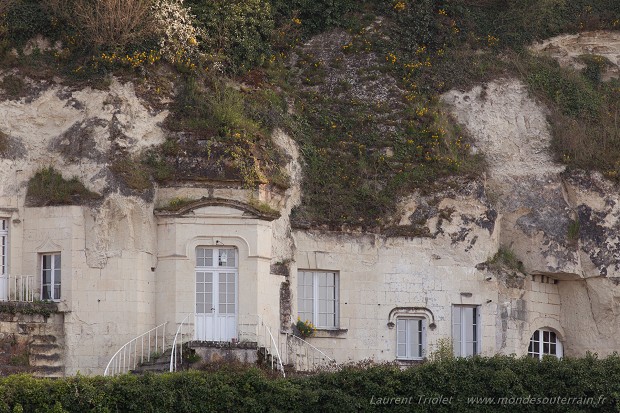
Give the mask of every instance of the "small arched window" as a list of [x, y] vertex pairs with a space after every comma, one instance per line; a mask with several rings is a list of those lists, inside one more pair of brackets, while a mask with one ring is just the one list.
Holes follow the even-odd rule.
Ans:
[[563, 346], [555, 331], [544, 328], [535, 331], [530, 340], [528, 351], [529, 356], [541, 359], [545, 355], [551, 355], [560, 358], [563, 356]]

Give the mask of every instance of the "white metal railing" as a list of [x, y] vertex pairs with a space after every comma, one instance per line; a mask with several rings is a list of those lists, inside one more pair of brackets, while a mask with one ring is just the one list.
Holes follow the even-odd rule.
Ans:
[[167, 322], [159, 325], [129, 341], [114, 354], [105, 369], [104, 376], [127, 373], [130, 369], [135, 369], [138, 365], [157, 357], [163, 354], [166, 350], [165, 343], [165, 327]]
[[9, 301], [32, 302], [34, 301], [34, 283], [35, 277], [31, 275], [13, 275], [8, 274], [4, 275], [0, 275], [0, 301]]
[[270, 358], [270, 362], [272, 370], [280, 370], [284, 378], [286, 376], [282, 361], [281, 353], [279, 347], [274, 338], [270, 328], [259, 317], [258, 330], [258, 348], [264, 348], [266, 352], [265, 356]]
[[[193, 313], [189, 313], [183, 320], [178, 327], [172, 344], [170, 362], [170, 367], [168, 371], [173, 372], [177, 370], [177, 349], [178, 347], [179, 358], [182, 364], [183, 356], [183, 345], [186, 341], [190, 341], [193, 337], [194, 333], [191, 328], [190, 324], [187, 322], [190, 317], [194, 315]], [[185, 327], [190, 327], [190, 331], [186, 332], [182, 329]], [[180, 341], [178, 340], [180, 336]]]
[[337, 366], [335, 360], [316, 347], [300, 337], [289, 333], [285, 333], [284, 348], [283, 354], [285, 354], [287, 364], [291, 365], [297, 371], [305, 371], [328, 370], [334, 369]]

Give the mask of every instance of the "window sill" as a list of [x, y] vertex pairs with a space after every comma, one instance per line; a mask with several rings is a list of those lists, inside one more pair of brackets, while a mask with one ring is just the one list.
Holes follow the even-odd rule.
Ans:
[[347, 333], [349, 329], [320, 329], [320, 328], [315, 330], [314, 335], [313, 333], [312, 338], [342, 338], [342, 339], [346, 338]]
[[418, 365], [424, 363], [425, 359], [423, 358], [419, 359], [396, 359], [396, 362], [400, 365], [405, 366], [409, 366]]

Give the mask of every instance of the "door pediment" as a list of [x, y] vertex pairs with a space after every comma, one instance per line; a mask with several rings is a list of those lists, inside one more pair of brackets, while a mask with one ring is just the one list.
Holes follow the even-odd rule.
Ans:
[[192, 216], [231, 216], [255, 218], [268, 221], [272, 221], [280, 217], [279, 212], [263, 211], [258, 209], [250, 204], [238, 201], [220, 198], [204, 198], [189, 203], [175, 210], [160, 209], [154, 212], [159, 216], [181, 217]]

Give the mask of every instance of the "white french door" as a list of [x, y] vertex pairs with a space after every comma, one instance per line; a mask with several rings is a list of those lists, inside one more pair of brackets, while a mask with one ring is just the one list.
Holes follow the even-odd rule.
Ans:
[[237, 288], [238, 282], [237, 261], [237, 251], [233, 248], [215, 248], [197, 247], [196, 252], [197, 260], [195, 274], [196, 289], [195, 314], [195, 339], [201, 341], [230, 341], [237, 336]]

